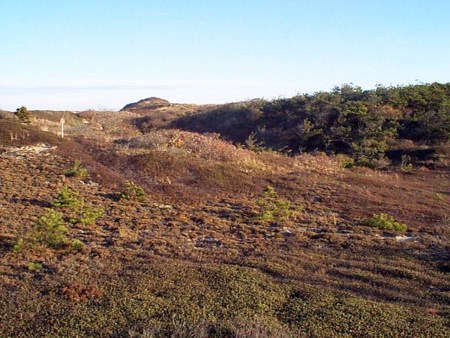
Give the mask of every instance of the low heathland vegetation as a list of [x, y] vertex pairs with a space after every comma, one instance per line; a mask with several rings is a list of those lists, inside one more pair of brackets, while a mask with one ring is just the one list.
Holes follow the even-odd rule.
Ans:
[[[433, 84], [366, 91], [346, 85], [333, 91], [271, 101], [258, 100], [219, 106], [177, 105], [154, 99], [141, 102], [129, 112], [32, 112], [31, 124], [23, 123], [12, 113], [0, 113], [0, 336], [5, 337], [107, 337], [450, 337], [450, 244], [450, 154], [446, 129], [448, 85]], [[56, 135], [60, 117], [66, 118], [68, 130], [64, 140]]]

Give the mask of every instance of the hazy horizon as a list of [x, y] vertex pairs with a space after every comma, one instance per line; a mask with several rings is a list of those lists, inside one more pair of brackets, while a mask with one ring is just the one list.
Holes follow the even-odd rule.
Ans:
[[0, 22], [0, 33], [4, 52], [0, 54], [2, 69], [0, 80], [0, 109], [13, 110], [23, 104], [31, 109], [75, 110], [98, 109], [120, 109], [127, 103], [154, 96], [181, 103], [223, 103], [262, 97], [268, 99], [332, 89], [336, 85], [352, 83], [368, 90], [379, 84], [389, 86], [450, 81], [450, 35], [450, 1], [373, 1], [363, 2], [349, 0], [338, 3], [330, 0], [316, 1], [202, 1], [183, 2], [104, 0], [57, 1], [51, 0], [1, 1], [0, 10], [4, 17]]
[[[67, 102], [73, 101], [80, 103], [79, 97], [75, 93], [88, 91], [92, 95], [97, 92], [104, 92], [109, 95], [113, 92], [117, 91], [124, 92], [129, 92], [129, 94], [118, 97], [112, 97], [106, 105], [88, 106], [81, 109], [74, 109], [66, 107], [62, 105], [48, 106], [32, 106], [22, 103], [8, 107], [4, 107], [0, 106], [0, 110], [10, 111], [12, 112], [21, 106], [25, 106], [30, 110], [52, 110], [59, 111], [63, 110], [72, 111], [100, 110], [119, 111], [127, 104], [139, 101], [146, 98], [155, 97], [167, 100], [172, 103], [187, 104], [223, 104], [235, 102], [245, 101], [253, 99], [262, 99], [271, 100], [279, 98], [289, 98], [301, 94], [313, 94], [320, 91], [331, 91], [334, 87], [342, 85], [351, 85], [360, 87], [364, 90], [370, 90], [375, 89], [377, 85], [390, 86], [401, 86], [423, 84], [423, 81], [416, 80], [414, 83], [402, 84], [377, 84], [371, 87], [363, 87], [353, 83], [347, 83], [337, 84], [328, 88], [320, 88], [316, 90], [304, 91], [296, 91], [289, 95], [263, 96], [262, 95], [256, 96], [241, 97], [236, 99], [211, 101], [191, 100], [177, 99], [175, 95], [170, 95], [174, 90], [169, 88], [165, 89], [163, 85], [159, 86], [122, 86], [118, 85], [102, 86], [88, 86], [84, 87], [78, 86], [63, 86], [59, 87], [53, 86], [18, 88], [10, 88], [5, 90], [5, 92], [10, 91], [31, 90], [38, 95], [41, 90], [48, 92], [54, 91], [60, 94], [66, 92], [66, 96]], [[129, 100], [123, 101], [123, 97], [129, 97]], [[171, 91], [165, 96], [163, 91]], [[115, 102], [115, 105], [110, 104]], [[161, 95], [154, 94], [161, 93]]]

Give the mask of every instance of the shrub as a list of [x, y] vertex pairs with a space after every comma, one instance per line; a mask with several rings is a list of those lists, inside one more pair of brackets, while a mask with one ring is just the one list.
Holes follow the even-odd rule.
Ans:
[[352, 143], [351, 145], [354, 157], [356, 158], [356, 163], [362, 166], [375, 167], [376, 161], [383, 158], [386, 150], [388, 150], [388, 146], [386, 142], [374, 139], [366, 138], [361, 141]]
[[256, 152], [260, 152], [264, 151], [263, 142], [262, 142], [257, 139], [257, 134], [256, 132], [252, 132], [248, 137], [245, 142], [245, 146], [250, 150]]
[[67, 230], [63, 217], [61, 213], [51, 209], [47, 209], [47, 213], [39, 218], [34, 227], [32, 238], [32, 242], [46, 246], [52, 248], [57, 248], [62, 246], [66, 244], [67, 240], [66, 236]]
[[352, 168], [354, 165], [354, 159], [346, 155], [342, 154], [338, 154], [336, 157], [336, 159], [339, 165], [343, 168]]
[[103, 212], [104, 213], [102, 209], [87, 207], [86, 207], [81, 210], [78, 220], [77, 218], [77, 223], [81, 223], [83, 225], [90, 225], [94, 224], [99, 217], [103, 216]]
[[21, 107], [16, 109], [15, 116], [23, 123], [30, 124], [32, 115], [31, 114], [24, 105]]
[[72, 241], [70, 245], [70, 248], [75, 251], [81, 251], [84, 245], [83, 242], [77, 239], [76, 239]]
[[131, 181], [126, 181], [124, 188], [120, 194], [119, 193], [119, 198], [122, 199], [131, 200], [135, 200], [141, 202], [143, 202], [147, 196], [143, 188], [137, 184]]
[[69, 222], [73, 224], [79, 223], [83, 225], [89, 225], [94, 224], [97, 219], [103, 215], [103, 210], [86, 206], [84, 199], [80, 198], [78, 193], [70, 189], [66, 185], [59, 193], [56, 200], [51, 204], [55, 207], [65, 207], [71, 209], [67, 212], [66, 216]]
[[267, 186], [264, 191], [261, 197], [257, 201], [258, 206], [260, 207], [260, 211], [257, 218], [264, 221], [281, 221], [285, 220], [289, 217], [291, 213], [290, 208], [291, 206], [289, 201], [284, 200], [280, 198], [275, 190], [272, 186]]
[[411, 158], [410, 156], [405, 154], [406, 155], [402, 155], [401, 159], [401, 163], [400, 168], [403, 172], [407, 173], [411, 173], [413, 170], [413, 166], [411, 162]]
[[30, 262], [28, 265], [28, 270], [32, 272], [38, 272], [42, 271], [43, 267], [42, 263], [38, 262]]
[[403, 232], [407, 230], [407, 225], [396, 221], [393, 217], [389, 215], [384, 213], [379, 213], [381, 214], [375, 214], [370, 218], [366, 219], [364, 222], [365, 225], [383, 230], [388, 230], [399, 231]]
[[[25, 249], [31, 249], [37, 245], [39, 245], [50, 248], [67, 248], [74, 251], [80, 251], [84, 244], [80, 240], [76, 239], [72, 241], [69, 241], [66, 236], [68, 230], [62, 213], [51, 209], [47, 209], [46, 213], [38, 219], [30, 233], [25, 238], [19, 238], [12, 248], [13, 252], [19, 252]], [[103, 214], [103, 211], [98, 209], [85, 208], [84, 211], [76, 221], [85, 224], [90, 224], [96, 220], [99, 214]], [[29, 268], [30, 270], [39, 271], [35, 265], [33, 269]]]
[[23, 238], [19, 238], [14, 244], [12, 248], [12, 251], [17, 252], [19, 252], [23, 250], [25, 245], [25, 242]]
[[81, 161], [77, 160], [75, 160], [71, 168], [65, 172], [65, 176], [70, 177], [72, 177], [80, 179], [86, 179], [89, 177], [89, 173], [87, 169], [81, 166]]
[[62, 190], [58, 193], [57, 199], [51, 204], [55, 207], [67, 207], [71, 208], [75, 210], [78, 210], [82, 208], [84, 204], [84, 200], [80, 199], [78, 193], [72, 190], [66, 186], [64, 186]]

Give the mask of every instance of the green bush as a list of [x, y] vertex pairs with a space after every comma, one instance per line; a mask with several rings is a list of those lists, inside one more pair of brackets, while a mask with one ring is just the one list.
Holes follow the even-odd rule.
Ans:
[[393, 217], [389, 215], [384, 213], [379, 213], [381, 214], [375, 214], [370, 218], [366, 219], [364, 222], [365, 225], [383, 230], [388, 230], [399, 231], [403, 232], [407, 230], [407, 225], [396, 221]]
[[58, 248], [66, 244], [67, 240], [66, 236], [67, 230], [63, 217], [61, 213], [51, 209], [47, 209], [46, 213], [38, 219], [34, 226], [31, 239], [34, 244], [38, 244], [52, 248]]
[[280, 198], [274, 188], [270, 186], [267, 186], [264, 191], [261, 197], [257, 200], [257, 204], [260, 208], [260, 211], [257, 216], [257, 219], [264, 221], [282, 221], [288, 219], [291, 214], [291, 205], [289, 201], [284, 200]]
[[66, 214], [66, 218], [70, 223], [75, 224], [89, 225], [94, 224], [97, 219], [103, 215], [103, 210], [86, 206], [84, 199], [80, 198], [78, 193], [70, 189], [65, 185], [64, 188], [59, 192], [56, 200], [51, 204], [55, 207], [69, 208], [68, 209]]
[[81, 165], [81, 161], [77, 160], [75, 160], [71, 168], [65, 172], [65, 176], [70, 177], [72, 177], [80, 179], [85, 179], [89, 178], [89, 174], [88, 170]]
[[[70, 242], [66, 236], [68, 232], [63, 213], [51, 209], [47, 209], [46, 213], [37, 220], [32, 229], [24, 238], [19, 238], [12, 248], [13, 252], [19, 252], [25, 249], [31, 249], [37, 246], [42, 246], [50, 248], [67, 248], [74, 251], [80, 251], [84, 243], [77, 239]], [[70, 221], [75, 220], [74, 222], [85, 225], [94, 223], [96, 219], [102, 215], [103, 211], [99, 209], [89, 208], [84, 208], [78, 218], [69, 219]]]
[[38, 272], [42, 271], [43, 267], [42, 263], [38, 262], [30, 262], [28, 265], [28, 270], [32, 272]]
[[71, 242], [70, 247], [73, 251], [81, 251], [84, 245], [83, 242], [77, 239], [76, 239]]
[[354, 159], [346, 155], [342, 154], [338, 154], [337, 156], [336, 154], [336, 160], [341, 167], [344, 168], [352, 168], [354, 165]]
[[77, 210], [81, 209], [84, 205], [84, 200], [79, 198], [79, 194], [66, 186], [64, 186], [62, 190], [58, 193], [57, 199], [51, 204], [55, 207], [67, 207], [72, 209]]
[[12, 251], [16, 252], [20, 252], [24, 249], [25, 245], [26, 244], [24, 239], [23, 238], [19, 238], [14, 244], [12, 248]]
[[81, 211], [79, 216], [77, 220], [77, 223], [81, 223], [83, 225], [90, 225], [94, 224], [99, 217], [103, 216], [104, 213], [102, 209], [89, 207], [84, 207]]
[[122, 199], [131, 200], [135, 200], [141, 202], [143, 202], [147, 196], [143, 188], [137, 184], [131, 181], [126, 181], [124, 188], [120, 194], [119, 193], [119, 198]]
[[359, 142], [355, 142], [351, 144], [353, 155], [355, 157], [357, 165], [372, 167], [376, 166], [376, 161], [384, 158], [385, 151], [389, 149], [387, 144], [384, 140], [382, 141], [374, 139], [366, 138]]

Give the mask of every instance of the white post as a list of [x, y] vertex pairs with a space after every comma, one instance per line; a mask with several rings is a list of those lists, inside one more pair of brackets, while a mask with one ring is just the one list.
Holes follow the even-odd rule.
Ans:
[[61, 137], [64, 138], [64, 125], [65, 121], [63, 117], [62, 116], [60, 120], [61, 126]]

